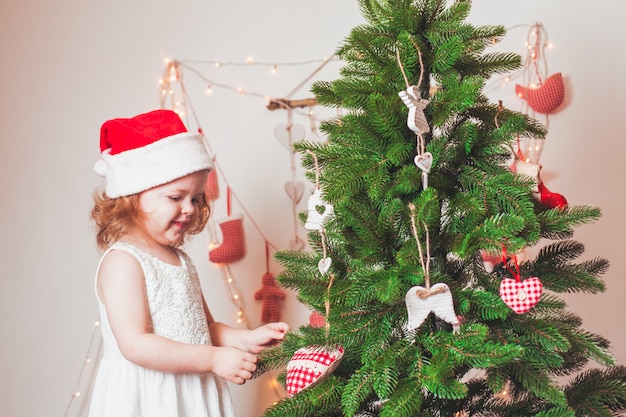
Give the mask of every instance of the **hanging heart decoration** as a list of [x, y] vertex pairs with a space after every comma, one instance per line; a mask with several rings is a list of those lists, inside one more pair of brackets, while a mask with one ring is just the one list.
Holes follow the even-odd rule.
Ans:
[[332, 258], [327, 257], [322, 259], [318, 262], [318, 268], [321, 274], [326, 274], [329, 270], [331, 266], [332, 262]]
[[289, 125], [285, 124], [278, 124], [274, 129], [274, 133], [279, 142], [284, 146], [287, 150], [292, 151], [292, 146], [293, 142], [299, 141], [304, 139], [306, 135], [306, 129], [302, 125], [296, 124]]
[[331, 374], [339, 365], [343, 356], [344, 350], [341, 346], [312, 346], [299, 349], [295, 352], [287, 365], [286, 372], [286, 388], [287, 392], [290, 397], [307, 388], [311, 387]]
[[433, 161], [433, 157], [431, 153], [429, 152], [425, 152], [425, 153], [418, 155], [415, 156], [414, 161], [415, 165], [423, 171], [427, 173], [429, 173], [432, 166]]
[[424, 321], [431, 312], [441, 319], [451, 324], [456, 328], [460, 325], [458, 318], [454, 310], [452, 295], [448, 286], [444, 283], [436, 283], [429, 289], [419, 286], [415, 286], [410, 288], [405, 297], [405, 301], [408, 313], [408, 330], [411, 331], [420, 327]]
[[542, 293], [542, 283], [540, 279], [536, 277], [532, 277], [525, 280], [519, 280], [506, 278], [501, 282], [499, 291], [502, 301], [519, 315], [526, 312], [533, 308], [538, 302]]
[[304, 191], [304, 183], [301, 181], [287, 181], [284, 185], [285, 192], [294, 203], [297, 204], [299, 203], [303, 195]]

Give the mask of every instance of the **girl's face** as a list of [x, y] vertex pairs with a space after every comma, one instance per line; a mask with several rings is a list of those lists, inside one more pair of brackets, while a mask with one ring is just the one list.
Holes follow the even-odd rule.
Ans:
[[143, 215], [139, 220], [141, 229], [145, 233], [147, 238], [161, 245], [168, 246], [182, 242], [185, 236], [187, 228], [198, 218], [204, 187], [207, 177], [207, 171], [199, 171], [165, 184], [142, 192], [139, 196], [139, 205]]

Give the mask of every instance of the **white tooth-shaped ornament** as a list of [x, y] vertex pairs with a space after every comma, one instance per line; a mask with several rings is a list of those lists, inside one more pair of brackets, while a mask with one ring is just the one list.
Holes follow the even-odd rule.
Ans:
[[[307, 219], [304, 226], [306, 230], [322, 230], [323, 227], [334, 213], [334, 209], [332, 205], [324, 201], [321, 189], [317, 188], [313, 194], [309, 198], [307, 205]], [[318, 207], [324, 208], [322, 213], [318, 212]]]
[[438, 283], [431, 286], [429, 290], [420, 286], [415, 286], [410, 288], [405, 297], [405, 301], [408, 313], [408, 330], [411, 331], [420, 327], [421, 325], [431, 312], [444, 321], [452, 325], [455, 330], [460, 326], [459, 320], [454, 310], [452, 295], [448, 286], [444, 283]]

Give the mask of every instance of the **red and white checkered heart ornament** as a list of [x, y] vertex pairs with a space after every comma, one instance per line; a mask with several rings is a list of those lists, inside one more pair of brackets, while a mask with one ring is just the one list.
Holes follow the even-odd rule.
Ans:
[[337, 367], [341, 361], [344, 351], [343, 347], [339, 346], [311, 346], [298, 349], [293, 355], [287, 366], [286, 383], [286, 389], [290, 398], [304, 389], [308, 388], [319, 382], [332, 373]]
[[517, 281], [514, 279], [505, 279], [501, 282], [499, 291], [501, 299], [514, 311], [519, 314], [525, 313], [534, 307], [539, 301], [542, 291], [542, 283], [539, 278], [534, 277], [521, 281]]

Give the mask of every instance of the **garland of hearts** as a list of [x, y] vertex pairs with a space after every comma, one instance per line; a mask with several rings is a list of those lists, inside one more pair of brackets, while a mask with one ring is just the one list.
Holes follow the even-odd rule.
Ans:
[[[328, 377], [339, 365], [343, 357], [344, 349], [341, 345], [333, 344], [328, 344], [320, 346], [308, 346], [298, 349], [292, 356], [286, 367], [286, 389], [290, 398], [303, 390], [311, 387]], [[318, 263], [318, 269], [322, 276], [329, 275], [329, 280], [324, 301], [325, 307], [325, 317], [315, 311], [311, 313], [310, 324], [314, 327], [325, 327], [326, 340], [329, 338], [330, 324], [326, 319], [330, 312], [330, 292], [335, 276], [329, 272], [333, 261], [327, 254], [327, 249], [325, 241], [324, 226], [330, 219], [334, 212], [332, 205], [324, 201], [319, 182], [319, 167], [317, 157], [314, 152], [306, 150], [314, 158], [316, 179], [316, 189], [309, 199], [307, 220], [304, 227], [308, 230], [316, 231], [320, 234], [323, 253]], [[319, 212], [318, 207], [323, 211]]]

